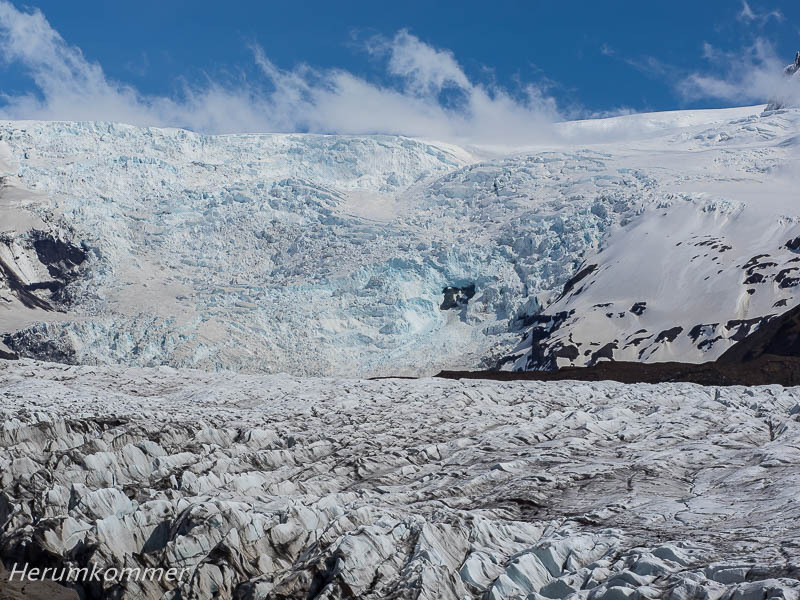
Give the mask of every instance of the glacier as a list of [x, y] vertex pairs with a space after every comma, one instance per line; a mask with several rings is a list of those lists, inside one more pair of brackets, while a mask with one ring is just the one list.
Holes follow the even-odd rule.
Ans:
[[[798, 110], [753, 108], [668, 113], [559, 124], [560, 139], [528, 148], [469, 148], [392, 136], [248, 135], [207, 136], [180, 130], [142, 128], [110, 123], [0, 122], [0, 160], [4, 173], [0, 197], [0, 255], [22, 285], [51, 304], [52, 310], [23, 306], [6, 282], [0, 283], [0, 351], [76, 364], [122, 364], [290, 374], [362, 376], [431, 374], [442, 368], [541, 368], [613, 358], [707, 360], [720, 355], [744, 330], [726, 326], [731, 320], [756, 323], [794, 301], [794, 289], [769, 283], [747, 300], [738, 268], [753, 256], [766, 253], [777, 263], [772, 281], [794, 257], [784, 243], [796, 236]], [[33, 244], [42, 238], [85, 252], [86, 262], [60, 264], [59, 293], [50, 295], [53, 265], [42, 265]], [[706, 234], [730, 247], [721, 270], [695, 258], [688, 245]], [[642, 257], [670, 255], [657, 266], [693, 300], [681, 307], [685, 294], [668, 292]], [[599, 265], [578, 296], [561, 297], [565, 286], [581, 267]], [[442, 310], [444, 289], [475, 286], [475, 295], [463, 304]], [[645, 346], [628, 344], [642, 328], [651, 339]], [[681, 335], [653, 344], [660, 333], [678, 327]], [[638, 301], [647, 304], [643, 316], [628, 312]], [[543, 337], [541, 323], [561, 323]], [[702, 335], [688, 336], [699, 324]]]
[[[714, 359], [777, 315], [795, 306], [800, 276], [800, 109], [759, 107], [628, 116], [557, 124], [558, 137], [523, 148], [469, 147], [391, 136], [283, 135], [207, 135], [110, 123], [0, 122], [0, 569], [0, 597], [103, 600], [419, 599], [424, 600], [800, 600], [800, 541], [798, 530], [800, 387], [552, 382], [390, 377], [464, 368], [547, 369], [612, 360], [701, 362]], [[18, 563], [42, 568], [187, 569], [186, 581], [140, 580], [16, 584], [8, 572]]]
[[181, 583], [154, 581], [89, 582], [82, 590], [88, 600], [273, 600], [295, 598], [342, 599], [503, 600], [769, 599], [796, 600], [800, 595], [800, 543], [796, 494], [800, 479], [800, 389], [777, 386], [716, 388], [683, 383], [625, 385], [611, 382], [495, 382], [475, 380], [298, 378], [286, 375], [252, 375], [157, 368], [74, 366], [21, 359], [0, 369], [0, 551], [8, 562], [55, 568], [97, 566], [102, 570], [146, 567], [188, 569], [189, 577]]

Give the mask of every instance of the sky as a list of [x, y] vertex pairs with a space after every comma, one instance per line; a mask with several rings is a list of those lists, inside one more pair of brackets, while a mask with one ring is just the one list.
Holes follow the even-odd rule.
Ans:
[[176, 126], [211, 133], [278, 131], [307, 131], [327, 133], [395, 133], [458, 141], [534, 136], [555, 121], [677, 109], [738, 106], [764, 103], [777, 96], [800, 97], [780, 73], [800, 47], [800, 2], [782, 0], [560, 1], [346, 1], [276, 1], [140, 0], [134, 3], [101, 0], [17, 2], [0, 0], [0, 118], [122, 121], [139, 125]]

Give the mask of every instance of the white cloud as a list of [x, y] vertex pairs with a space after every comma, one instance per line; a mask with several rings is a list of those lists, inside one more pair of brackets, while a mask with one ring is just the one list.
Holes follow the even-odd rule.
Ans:
[[[199, 86], [186, 84], [172, 97], [141, 94], [134, 86], [107, 78], [101, 66], [86, 59], [79, 48], [69, 45], [38, 10], [21, 12], [7, 0], [0, 0], [0, 61], [22, 68], [32, 81], [38, 93], [18, 95], [0, 94], [0, 119], [103, 120], [143, 125], [184, 127], [202, 132], [286, 132], [299, 131], [358, 134], [377, 133], [399, 134], [460, 142], [522, 144], [538, 141], [549, 135], [551, 123], [560, 117], [555, 102], [542, 87], [527, 84], [514, 93], [499, 87], [471, 81], [450, 51], [433, 48], [405, 30], [390, 39], [374, 38], [367, 49], [384, 61], [389, 79], [397, 85], [378, 85], [340, 69], [319, 70], [303, 64], [289, 71], [276, 67], [258, 46], [253, 48], [254, 59], [264, 77], [261, 82], [236, 81], [223, 84], [211, 79]], [[441, 94], [450, 93], [458, 102], [443, 104]]]
[[405, 83], [406, 90], [416, 95], [423, 96], [437, 94], [446, 87], [451, 87], [465, 90], [473, 87], [453, 55], [450, 51], [434, 49], [406, 31], [400, 31], [390, 43], [378, 38], [373, 40], [371, 51], [375, 54], [384, 53], [389, 55], [388, 72], [403, 79]]
[[[563, 140], [564, 130], [552, 124], [564, 118], [588, 118], [632, 113], [626, 108], [604, 112], [590, 112], [582, 107], [568, 106], [560, 110], [549, 91], [554, 84], [543, 79], [536, 85], [519, 83], [514, 91], [470, 79], [451, 52], [430, 46], [405, 30], [390, 38], [372, 38], [365, 47], [385, 67], [386, 83], [377, 84], [342, 69], [317, 69], [306, 64], [283, 70], [271, 62], [259, 46], [252, 47], [254, 62], [262, 76], [256, 80], [226, 78], [222, 81], [209, 77], [201, 84], [183, 83], [173, 96], [145, 95], [131, 85], [108, 78], [100, 65], [86, 59], [79, 48], [69, 45], [49, 23], [40, 10], [20, 11], [8, 0], [0, 0], [0, 62], [23, 70], [30, 77], [35, 93], [17, 95], [0, 92], [0, 119], [83, 120], [117, 121], [139, 125], [182, 127], [207, 133], [264, 132], [306, 132], [360, 134], [384, 133], [406, 135], [465, 144], [519, 146]], [[710, 73], [685, 74], [651, 57], [627, 63], [652, 76], [680, 82], [678, 87], [686, 99], [714, 98], [737, 103], [800, 98], [795, 88], [781, 74], [783, 65], [767, 42], [760, 40], [741, 54], [723, 53], [706, 44], [703, 55], [714, 65]], [[624, 138], [638, 135], [630, 122], [585, 130], [585, 142]], [[742, 8], [747, 19], [761, 17], [745, 2]], [[603, 46], [603, 54], [614, 55], [612, 47]], [[570, 132], [572, 144], [578, 129]]]
[[603, 43], [600, 48], [600, 52], [605, 56], [612, 56], [615, 54], [615, 50], [608, 44], [607, 43]]
[[784, 14], [778, 9], [760, 12], [755, 11], [746, 0], [742, 0], [742, 7], [737, 16], [738, 20], [747, 23], [751, 23], [756, 22], [763, 25], [770, 19], [772, 18], [779, 22], [784, 21]]
[[734, 103], [763, 103], [776, 101], [786, 104], [800, 104], [800, 78], [784, 76], [784, 68], [787, 61], [779, 58], [770, 42], [762, 38], [757, 38], [754, 44], [737, 52], [723, 52], [708, 44], [704, 45], [703, 56], [711, 63], [715, 73], [693, 73], [683, 78], [678, 85], [679, 90], [687, 100], [710, 99], [719, 99]]

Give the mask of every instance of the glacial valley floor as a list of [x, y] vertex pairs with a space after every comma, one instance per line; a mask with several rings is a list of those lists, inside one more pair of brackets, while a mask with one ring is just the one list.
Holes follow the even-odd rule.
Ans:
[[0, 554], [7, 565], [20, 560], [39, 566], [174, 567], [191, 569], [191, 578], [178, 586], [158, 581], [88, 584], [81, 592], [87, 597], [144, 600], [325, 598], [449, 598], [734, 599], [800, 598], [800, 388], [701, 386], [687, 383], [627, 384], [609, 382], [412, 379], [309, 379], [179, 370], [74, 366], [22, 360], [0, 362]]

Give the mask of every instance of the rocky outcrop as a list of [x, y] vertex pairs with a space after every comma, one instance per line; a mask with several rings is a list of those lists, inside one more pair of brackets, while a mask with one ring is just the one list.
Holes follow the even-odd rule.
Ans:
[[17, 236], [8, 235], [0, 237], [0, 300], [10, 303], [14, 299], [29, 309], [49, 311], [62, 310], [68, 307], [71, 299], [67, 291], [67, 286], [81, 276], [81, 266], [88, 259], [86, 250], [73, 243], [60, 239], [52, 232], [34, 230]]
[[474, 298], [476, 288], [474, 283], [459, 287], [457, 286], [450, 286], [443, 288], [442, 293], [444, 297], [439, 310], [450, 310], [465, 307], [473, 296]]
[[757, 330], [733, 346], [718, 359], [718, 363], [739, 364], [750, 362], [766, 356], [800, 358], [800, 306], [797, 306], [770, 320], [765, 324], [761, 325]]
[[0, 360], [18, 360], [19, 356], [11, 350], [0, 341]]
[[[588, 367], [563, 367], [559, 369], [515, 372], [501, 371], [442, 371], [437, 376], [450, 379], [474, 378], [504, 381], [525, 380], [552, 381], [564, 380], [597, 381], [610, 380], [626, 383], [657, 383], [681, 381], [709, 385], [740, 385], [744, 386], [767, 385], [800, 386], [800, 305], [778, 316], [731, 323], [727, 327], [740, 327], [732, 338], [737, 342], [716, 360], [700, 364], [676, 362], [642, 363], [626, 361], [591, 362]], [[681, 332], [680, 327], [660, 332], [659, 337], [674, 340]], [[614, 348], [607, 345], [595, 352], [595, 356], [605, 353], [604, 358], [612, 359]]]

